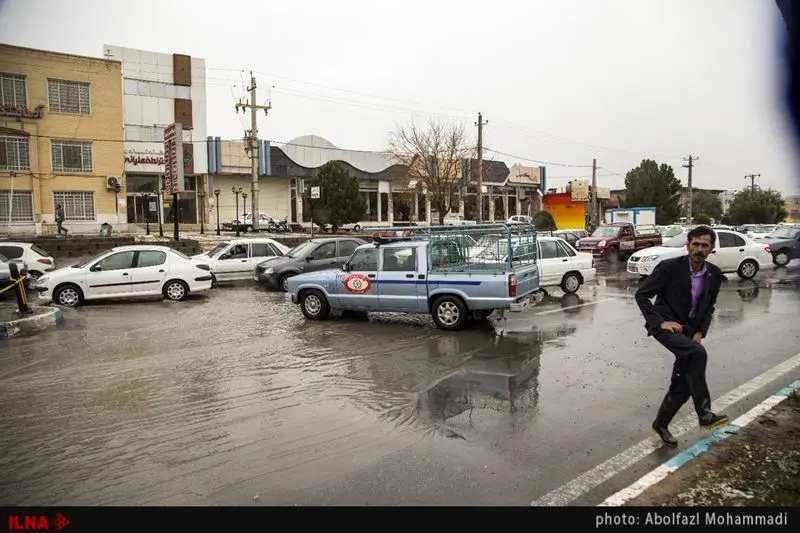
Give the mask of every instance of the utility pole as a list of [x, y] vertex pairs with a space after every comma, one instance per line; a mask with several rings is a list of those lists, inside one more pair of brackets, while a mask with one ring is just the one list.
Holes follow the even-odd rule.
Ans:
[[760, 177], [760, 174], [748, 174], [750, 175], [745, 175], [745, 179], [749, 179], [751, 182], [751, 191], [753, 191], [755, 187], [755, 179]]
[[598, 224], [598, 212], [597, 191], [596, 168], [596, 159], [593, 159], [592, 170], [592, 179], [590, 203], [591, 209], [590, 222], [593, 228], [597, 228]]
[[692, 174], [694, 163], [700, 158], [689, 155], [688, 158], [683, 159], [688, 161], [688, 164], [682, 166], [688, 169], [687, 192], [687, 223], [691, 224], [693, 219], [693, 197]]
[[483, 153], [483, 126], [489, 123], [488, 121], [484, 122], [480, 112], [478, 115], [478, 120], [476, 124], [478, 128], [477, 153], [478, 160], [477, 179], [478, 218], [477, 222], [480, 224], [483, 223]]
[[250, 94], [250, 104], [239, 101], [235, 105], [238, 114], [239, 109], [245, 114], [246, 109], [250, 109], [251, 113], [251, 129], [246, 131], [245, 140], [245, 150], [251, 160], [251, 201], [252, 207], [251, 212], [252, 226], [254, 231], [259, 231], [259, 194], [258, 171], [259, 147], [258, 148], [257, 110], [263, 110], [266, 116], [271, 108], [271, 104], [263, 105], [256, 104], [256, 90], [257, 86], [255, 78], [251, 70], [251, 83], [247, 90]]

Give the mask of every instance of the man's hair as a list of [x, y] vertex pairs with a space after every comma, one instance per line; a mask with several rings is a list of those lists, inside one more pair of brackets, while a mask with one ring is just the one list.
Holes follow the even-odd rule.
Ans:
[[714, 231], [709, 227], [704, 225], [700, 225], [690, 230], [687, 235], [687, 244], [691, 243], [693, 239], [704, 236], [709, 236], [711, 241], [712, 249], [716, 242], [716, 235]]

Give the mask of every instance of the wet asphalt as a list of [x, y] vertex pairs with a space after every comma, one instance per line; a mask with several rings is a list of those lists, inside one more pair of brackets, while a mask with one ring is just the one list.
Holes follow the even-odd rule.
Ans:
[[[305, 322], [297, 307], [283, 303], [283, 293], [271, 293], [246, 283], [216, 289], [181, 303], [155, 301], [96, 303], [64, 311], [64, 324], [34, 337], [0, 340], [0, 505], [526, 505], [649, 435], [649, 425], [667, 384], [673, 357], [647, 336], [633, 298], [638, 278], [602, 267], [596, 282], [567, 297], [556, 292], [533, 310], [456, 333], [438, 332], [427, 317], [378, 315], [365, 319], [338, 317], [322, 323]], [[718, 301], [716, 318], [705, 344], [710, 354], [708, 377], [713, 396], [719, 396], [800, 352], [800, 265], [762, 273], [753, 282], [729, 278]], [[582, 503], [595, 504], [607, 495], [601, 490]], [[748, 401], [730, 410], [731, 415], [746, 410]]]

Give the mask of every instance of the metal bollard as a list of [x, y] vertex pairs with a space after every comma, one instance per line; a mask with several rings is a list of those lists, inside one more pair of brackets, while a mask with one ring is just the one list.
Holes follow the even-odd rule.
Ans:
[[10, 261], [9, 266], [11, 277], [15, 281], [14, 290], [16, 297], [19, 312], [25, 314], [31, 314], [32, 312], [28, 304], [27, 296], [24, 284], [24, 277], [20, 271], [17, 263], [11, 262]]

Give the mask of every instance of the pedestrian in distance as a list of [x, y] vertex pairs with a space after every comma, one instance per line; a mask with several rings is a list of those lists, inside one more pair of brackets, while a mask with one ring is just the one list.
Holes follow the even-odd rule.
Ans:
[[62, 226], [65, 220], [65, 213], [64, 209], [60, 204], [56, 204], [55, 216], [55, 220], [57, 225], [57, 232], [59, 236], [62, 234], [62, 230], [65, 235], [68, 234], [68, 230]]
[[644, 317], [646, 332], [672, 353], [675, 357], [670, 385], [652, 425], [653, 430], [668, 446], [677, 446], [678, 441], [669, 431], [668, 426], [681, 407], [691, 398], [702, 429], [710, 429], [729, 422], [729, 417], [711, 412], [711, 399], [705, 376], [708, 354], [702, 342], [708, 333], [720, 288], [724, 278], [721, 269], [705, 260], [714, 248], [716, 236], [713, 230], [706, 226], [697, 226], [687, 234], [688, 255], [662, 261], [642, 283], [636, 292], [635, 299]]

